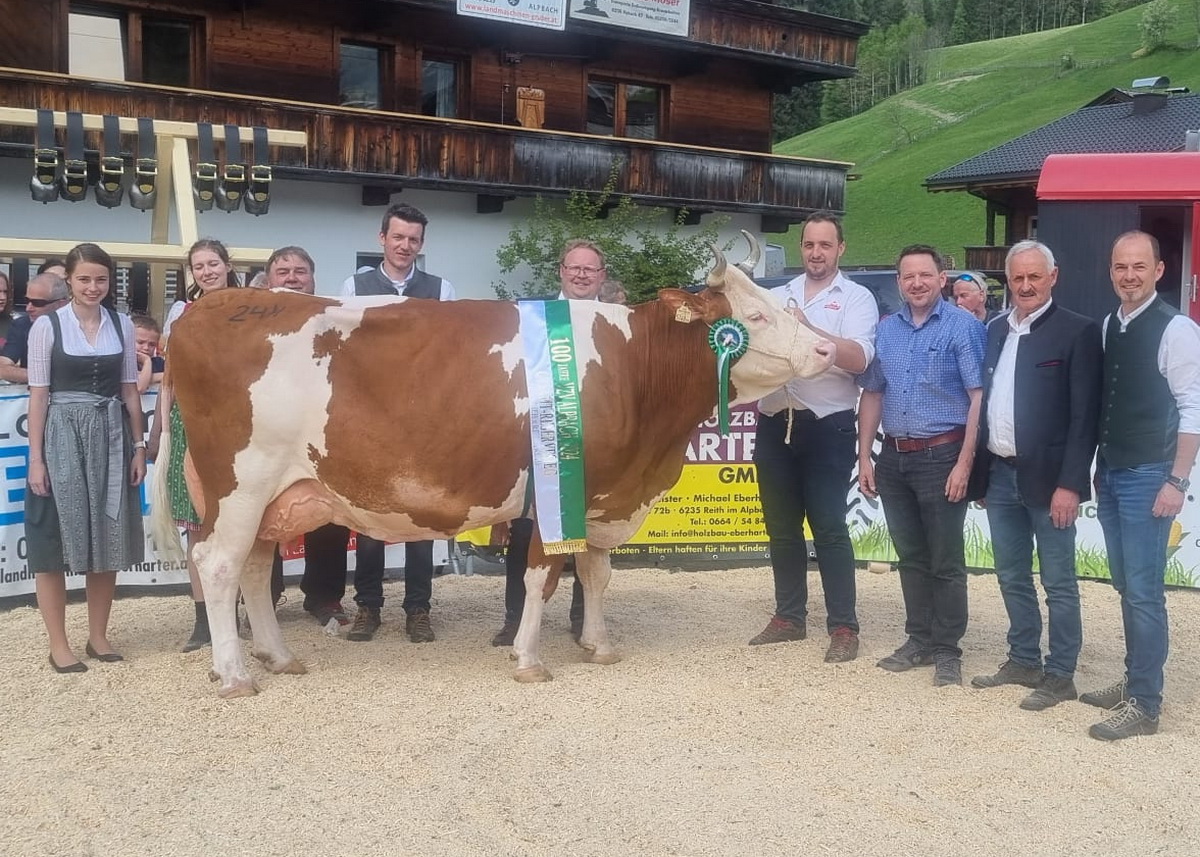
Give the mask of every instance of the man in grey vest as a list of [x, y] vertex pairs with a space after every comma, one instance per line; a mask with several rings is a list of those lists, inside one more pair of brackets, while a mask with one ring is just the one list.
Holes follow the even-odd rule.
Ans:
[[1119, 235], [1112, 248], [1110, 275], [1121, 306], [1104, 320], [1104, 378], [1102, 394], [1097, 477], [1099, 520], [1103, 529], [1113, 585], [1120, 594], [1126, 651], [1124, 679], [1105, 689], [1080, 695], [1081, 702], [1110, 710], [1107, 719], [1090, 727], [1090, 736], [1109, 741], [1157, 732], [1162, 701], [1163, 671], [1168, 651], [1168, 626], [1164, 583], [1170, 526], [1190, 493], [1189, 477], [1200, 443], [1200, 327], [1158, 297], [1155, 285], [1165, 270], [1157, 240], [1146, 232], [1134, 231]]
[[[396, 295], [437, 300], [454, 300], [455, 292], [451, 282], [418, 270], [416, 262], [423, 246], [427, 218], [420, 210], [400, 202], [389, 206], [383, 218], [379, 238], [384, 258], [378, 267], [357, 273], [344, 282], [341, 296]], [[357, 538], [355, 581], [357, 613], [347, 638], [354, 641], [370, 641], [382, 623], [380, 613], [383, 603], [384, 543], [361, 534]], [[435, 638], [430, 621], [433, 567], [433, 541], [419, 541], [406, 543], [404, 610], [406, 614], [406, 632], [412, 642], [432, 642]], [[340, 572], [340, 582], [344, 591], [347, 529], [330, 523], [306, 537], [306, 556], [313, 565], [329, 571], [330, 580]], [[307, 593], [305, 608], [319, 618], [337, 617], [337, 612], [328, 612], [333, 605], [340, 611], [340, 598], [314, 598]]]

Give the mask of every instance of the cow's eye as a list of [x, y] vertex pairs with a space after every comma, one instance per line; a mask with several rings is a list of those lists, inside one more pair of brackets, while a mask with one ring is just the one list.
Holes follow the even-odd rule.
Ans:
[[758, 322], [763, 321], [765, 317], [761, 312], [756, 311], [748, 314], [747, 317], [747, 321], [752, 322]]

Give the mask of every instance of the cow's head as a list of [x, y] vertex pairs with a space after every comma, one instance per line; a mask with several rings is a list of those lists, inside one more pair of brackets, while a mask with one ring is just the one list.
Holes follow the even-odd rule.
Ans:
[[750, 255], [741, 263], [730, 265], [721, 251], [713, 247], [715, 263], [706, 280], [706, 289], [697, 294], [676, 290], [661, 290], [660, 298], [673, 308], [677, 322], [711, 325], [723, 317], [731, 317], [741, 323], [749, 333], [749, 349], [733, 365], [731, 376], [739, 403], [758, 399], [796, 377], [805, 378], [819, 374], [831, 367], [835, 354], [834, 345], [800, 323], [765, 290], [754, 283], [750, 275], [759, 258], [760, 248], [754, 236], [742, 230], [750, 245]]

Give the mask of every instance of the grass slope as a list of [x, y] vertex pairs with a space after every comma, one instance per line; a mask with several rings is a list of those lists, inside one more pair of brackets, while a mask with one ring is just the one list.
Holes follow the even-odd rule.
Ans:
[[[851, 161], [860, 179], [847, 184], [847, 264], [890, 264], [900, 247], [913, 242], [933, 243], [962, 264], [965, 246], [985, 243], [984, 201], [961, 192], [931, 194], [921, 185], [928, 176], [1070, 113], [1112, 87], [1125, 86], [1138, 77], [1166, 74], [1174, 84], [1200, 90], [1200, 50], [1168, 47], [1146, 58], [1130, 59], [1141, 43], [1137, 25], [1143, 9], [1137, 8], [1085, 25], [941, 49], [932, 55], [928, 83], [885, 100], [863, 113], [777, 144], [776, 153]], [[1196, 26], [1181, 11], [1170, 40], [1177, 45], [1196, 45]], [[784, 243], [790, 264], [799, 264], [796, 248], [799, 230], [794, 229]], [[1062, 57], [1070, 54], [1074, 66], [1064, 71]]]

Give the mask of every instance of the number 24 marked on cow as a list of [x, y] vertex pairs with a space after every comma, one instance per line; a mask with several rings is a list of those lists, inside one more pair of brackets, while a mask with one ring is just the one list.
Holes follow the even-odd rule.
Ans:
[[283, 307], [277, 304], [269, 307], [242, 305], [227, 319], [232, 322], [239, 322], [248, 321], [257, 316], [261, 316], [260, 320], [264, 320], [275, 317], [283, 311]]

